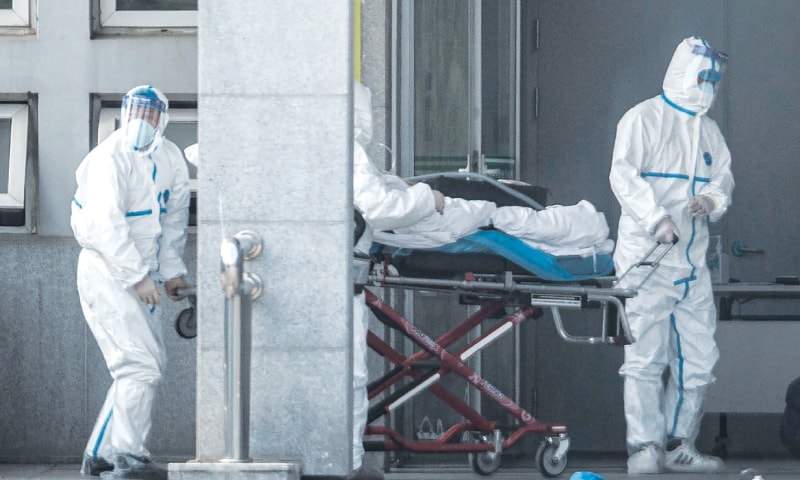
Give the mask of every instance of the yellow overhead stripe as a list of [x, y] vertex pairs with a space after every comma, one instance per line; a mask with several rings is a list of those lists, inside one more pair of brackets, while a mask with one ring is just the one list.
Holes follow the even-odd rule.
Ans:
[[361, 82], [361, 0], [354, 0], [354, 6], [353, 13], [354, 17], [353, 22], [353, 32], [354, 36], [353, 43], [353, 55], [354, 77], [355, 81]]

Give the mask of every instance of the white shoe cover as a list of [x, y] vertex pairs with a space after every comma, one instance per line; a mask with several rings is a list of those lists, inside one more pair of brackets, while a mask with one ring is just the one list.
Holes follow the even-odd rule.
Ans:
[[649, 444], [629, 457], [627, 461], [627, 470], [629, 475], [636, 474], [654, 474], [661, 473], [663, 462], [663, 452], [655, 445]]
[[720, 471], [724, 463], [720, 458], [698, 452], [696, 448], [686, 443], [682, 443], [679, 447], [671, 451], [667, 451], [665, 455], [666, 460], [665, 467], [668, 471], [675, 472], [706, 473], [710, 473]]

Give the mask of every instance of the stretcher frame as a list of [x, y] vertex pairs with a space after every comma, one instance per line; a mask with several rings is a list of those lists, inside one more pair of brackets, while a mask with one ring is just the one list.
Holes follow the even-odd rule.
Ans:
[[[635, 290], [613, 288], [614, 277], [603, 277], [592, 280], [589, 284], [547, 284], [533, 277], [504, 272], [499, 275], [480, 275], [468, 273], [460, 280], [437, 279], [370, 274], [365, 293], [367, 304], [379, 321], [410, 339], [419, 350], [407, 357], [370, 331], [367, 340], [369, 347], [394, 366], [367, 386], [370, 400], [387, 393], [370, 407], [365, 435], [384, 436], [384, 442], [364, 442], [367, 450], [402, 450], [425, 453], [440, 452], [469, 452], [473, 469], [480, 474], [489, 475], [499, 467], [501, 453], [531, 433], [545, 436], [535, 456], [538, 467], [544, 475], [554, 477], [563, 472], [566, 466], [569, 439], [566, 424], [540, 421], [466, 364], [468, 359], [486, 348], [525, 320], [538, 317], [549, 309], [560, 337], [571, 343], [624, 345], [630, 342], [623, 300], [635, 296]], [[395, 288], [457, 294], [464, 302], [479, 305], [478, 310], [440, 337], [434, 340], [374, 294], [370, 288]], [[466, 419], [450, 427], [434, 440], [410, 440], [392, 427], [371, 425], [375, 420], [396, 410], [426, 389]], [[518, 424], [511, 429], [500, 427], [497, 422], [486, 418], [439, 383], [440, 378], [451, 373], [461, 377], [512, 416]], [[599, 307], [603, 310], [599, 336], [572, 335], [565, 329], [560, 309], [583, 309]], [[507, 307], [513, 307], [514, 311], [477, 337], [455, 351], [448, 350], [456, 341], [465, 337], [471, 330]], [[502, 437], [504, 429], [510, 432], [506, 438]], [[464, 443], [463, 438], [473, 439]]]
[[[632, 342], [623, 300], [635, 296], [641, 285], [649, 279], [673, 244], [669, 244], [654, 260], [649, 260], [661, 244], [656, 243], [647, 254], [620, 277], [597, 277], [581, 282], [548, 282], [531, 275], [516, 275], [509, 271], [489, 274], [466, 272], [460, 280], [389, 275], [388, 260], [379, 271], [372, 270], [366, 281], [356, 281], [356, 285], [364, 288], [367, 305], [380, 322], [409, 339], [419, 350], [406, 357], [371, 331], [366, 335], [369, 347], [393, 365], [385, 374], [368, 384], [368, 397], [371, 402], [364, 436], [383, 436], [383, 441], [364, 441], [365, 449], [373, 451], [401, 450], [424, 453], [441, 452], [468, 452], [473, 469], [483, 475], [489, 475], [499, 467], [502, 453], [530, 433], [545, 436], [537, 451], [535, 460], [542, 474], [548, 477], [558, 476], [565, 470], [570, 441], [565, 423], [540, 421], [465, 363], [469, 358], [480, 352], [527, 319], [539, 317], [548, 309], [559, 336], [570, 343], [624, 345]], [[462, 302], [480, 306], [478, 310], [435, 341], [373, 293], [370, 288], [414, 290], [458, 295]], [[435, 439], [411, 440], [390, 426], [371, 425], [374, 421], [394, 411], [424, 391], [429, 391], [464, 417], [465, 421], [453, 425]], [[510, 428], [500, 428], [498, 422], [490, 420], [446, 389], [438, 380], [451, 373], [461, 377], [512, 416], [518, 424]], [[560, 309], [584, 309], [599, 307], [602, 312], [600, 334], [595, 336], [573, 335], [566, 331]], [[448, 172], [410, 177], [409, 181], [431, 181], [438, 177], [449, 177], [488, 184], [512, 198], [514, 202], [542, 211], [544, 206], [513, 188], [484, 175]], [[513, 312], [461, 348], [451, 352], [448, 348], [483, 322], [507, 307], [515, 307]], [[614, 285], [636, 267], [652, 268], [637, 285], [630, 289], [618, 288]], [[504, 439], [503, 431], [511, 432]]]

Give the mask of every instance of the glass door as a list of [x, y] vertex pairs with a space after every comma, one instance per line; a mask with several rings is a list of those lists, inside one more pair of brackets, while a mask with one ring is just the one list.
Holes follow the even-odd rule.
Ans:
[[519, 91], [518, 64], [518, 0], [508, 0], [485, 2], [481, 0], [428, 0], [402, 2], [399, 12], [400, 50], [395, 78], [395, 85], [399, 100], [396, 134], [399, 139], [400, 162], [399, 173], [404, 176], [443, 172], [464, 171], [483, 173], [496, 178], [515, 179], [519, 177], [518, 106]]

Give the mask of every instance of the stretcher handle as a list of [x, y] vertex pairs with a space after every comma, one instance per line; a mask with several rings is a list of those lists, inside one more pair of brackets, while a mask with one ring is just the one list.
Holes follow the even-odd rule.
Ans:
[[[674, 247], [678, 240], [677, 236], [673, 235], [673, 243], [665, 243], [657, 242], [643, 257], [640, 261], [632, 265], [617, 279], [616, 283], [619, 284], [623, 278], [631, 272], [635, 268], [646, 266], [651, 268], [647, 275], [641, 280], [634, 290], [638, 292], [639, 288], [648, 280], [659, 266], [661, 261], [668, 252]], [[654, 260], [648, 260], [655, 251], [663, 245], [668, 245]]]
[[[665, 243], [657, 242], [653, 247], [644, 257], [642, 261], [638, 262], [637, 266], [650, 266], [657, 267], [660, 263], [663, 258], [671, 249], [678, 241], [678, 237], [673, 234], [673, 241], [669, 243]], [[655, 260], [651, 261], [647, 261], [651, 254], [661, 245], [669, 245]]]
[[196, 286], [188, 286], [186, 287], [176, 288], [176, 293], [181, 296], [189, 297], [190, 296], [196, 296]]

